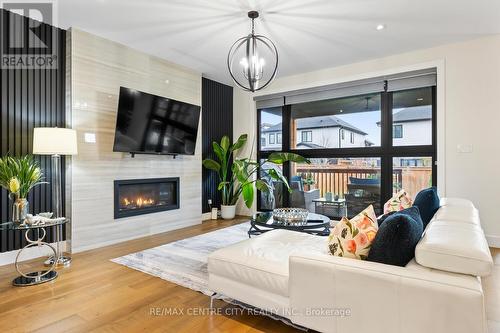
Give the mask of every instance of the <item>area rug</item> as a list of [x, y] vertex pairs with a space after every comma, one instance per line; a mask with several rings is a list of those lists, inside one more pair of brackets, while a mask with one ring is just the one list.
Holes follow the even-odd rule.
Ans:
[[160, 278], [205, 294], [210, 296], [214, 293], [208, 289], [208, 280], [207, 259], [210, 254], [218, 249], [223, 248], [248, 238], [249, 223], [247, 222], [178, 241], [177, 241], [110, 260], [114, 262]]

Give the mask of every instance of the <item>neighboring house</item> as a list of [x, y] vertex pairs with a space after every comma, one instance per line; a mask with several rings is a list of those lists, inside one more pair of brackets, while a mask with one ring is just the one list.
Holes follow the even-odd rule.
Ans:
[[323, 148], [335, 148], [358, 147], [364, 147], [366, 143], [366, 139], [367, 133], [346, 122], [335, 116], [323, 116], [319, 117], [296, 119], [296, 136], [297, 148], [306, 147], [307, 144], [313, 144]]
[[[316, 117], [296, 119], [296, 138], [297, 148], [311, 149], [332, 148], [365, 147], [375, 145], [367, 139], [367, 133], [335, 116], [321, 116]], [[393, 144], [397, 146], [420, 145], [431, 145], [431, 135], [426, 135], [432, 131], [432, 110], [430, 106], [416, 106], [402, 109], [393, 114]], [[268, 150], [277, 150], [281, 149], [282, 141], [282, 123], [274, 125], [266, 124], [261, 125], [261, 149]]]
[[419, 106], [417, 107], [404, 108], [393, 114], [393, 144], [396, 146], [421, 145], [432, 145], [432, 136], [427, 134], [432, 133], [432, 108], [429, 106]]
[[[330, 148], [361, 147], [370, 146], [374, 144], [366, 139], [367, 133], [344, 121], [335, 116], [322, 116], [318, 117], [305, 118], [296, 120], [296, 143], [297, 148], [311, 149]], [[282, 140], [282, 124], [280, 123], [273, 126], [261, 126], [261, 149], [268, 150], [276, 150], [281, 148]]]
[[282, 146], [282, 124], [281, 123], [271, 126], [267, 124], [263, 124], [261, 127], [261, 149], [268, 150], [280, 150]]
[[[428, 106], [421, 106], [405, 108], [400, 110], [393, 114], [393, 145], [396, 146], [423, 145], [432, 145], [432, 135], [429, 134], [432, 132], [432, 107], [427, 105]], [[405, 157], [403, 158], [394, 158], [394, 166], [407, 167], [432, 167], [432, 159], [429, 157]]]

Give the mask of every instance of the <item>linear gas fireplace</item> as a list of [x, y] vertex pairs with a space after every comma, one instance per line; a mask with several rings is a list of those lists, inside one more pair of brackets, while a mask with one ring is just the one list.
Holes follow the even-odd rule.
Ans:
[[114, 180], [114, 219], [145, 214], [175, 209], [179, 209], [179, 177], [172, 178], [137, 179], [131, 180]]

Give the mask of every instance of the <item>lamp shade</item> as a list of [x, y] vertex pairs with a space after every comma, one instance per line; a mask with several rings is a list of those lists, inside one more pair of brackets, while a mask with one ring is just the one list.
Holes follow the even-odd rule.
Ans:
[[34, 128], [33, 141], [33, 154], [42, 155], [77, 155], [77, 140], [76, 131], [72, 129], [62, 128], [52, 128], [49, 127], [45, 128]]

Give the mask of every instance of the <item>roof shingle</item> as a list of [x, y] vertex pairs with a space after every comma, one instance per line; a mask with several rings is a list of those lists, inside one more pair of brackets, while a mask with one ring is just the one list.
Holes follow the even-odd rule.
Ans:
[[393, 122], [404, 122], [422, 120], [428, 120], [432, 119], [432, 106], [418, 106], [414, 107], [405, 108], [393, 114]]

